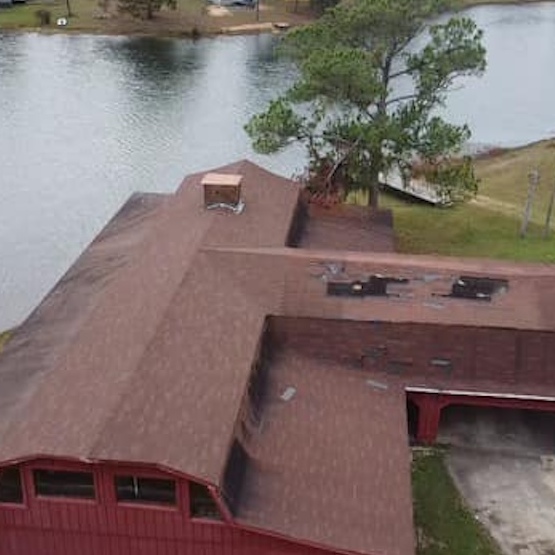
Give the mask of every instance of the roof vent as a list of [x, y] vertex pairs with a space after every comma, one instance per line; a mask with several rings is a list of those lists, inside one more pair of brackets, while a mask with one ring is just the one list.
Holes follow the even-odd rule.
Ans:
[[232, 211], [235, 213], [241, 213], [245, 207], [244, 203], [241, 199], [241, 192], [242, 176], [237, 174], [206, 173], [202, 179], [201, 184], [204, 190], [204, 204], [206, 209], [224, 208]]

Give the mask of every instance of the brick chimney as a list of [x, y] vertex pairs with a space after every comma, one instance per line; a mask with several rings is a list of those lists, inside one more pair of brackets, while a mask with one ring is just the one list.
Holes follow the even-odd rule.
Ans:
[[220, 204], [224, 204], [233, 207], [238, 206], [241, 200], [240, 196], [241, 192], [242, 175], [233, 174], [206, 173], [202, 179], [201, 183], [204, 190], [204, 206], [208, 207]]

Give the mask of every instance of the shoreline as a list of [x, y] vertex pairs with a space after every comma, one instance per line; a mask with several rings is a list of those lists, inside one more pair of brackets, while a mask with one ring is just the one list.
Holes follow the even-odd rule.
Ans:
[[[102, 26], [86, 25], [79, 26], [78, 19], [75, 26], [59, 27], [54, 24], [47, 26], [15, 25], [0, 26], [0, 33], [32, 33], [48, 35], [61, 34], [103, 36], [111, 36], [170, 39], [191, 39], [212, 38], [220, 36], [233, 36], [272, 33], [279, 34], [291, 28], [306, 24], [313, 20], [315, 16], [306, 14], [281, 12], [276, 14], [275, 18], [261, 20], [256, 22], [244, 22], [244, 13], [253, 13], [242, 11], [229, 14], [225, 25], [208, 25], [209, 22], [216, 24], [219, 18], [205, 14], [201, 16], [202, 21], [198, 20], [187, 23], [183, 28], [172, 28], [158, 18], [148, 22], [137, 20], [110, 18], [104, 20], [111, 23]], [[522, 6], [546, 3], [555, 3], [555, 0], [462, 0], [455, 10], [458, 12], [476, 7], [489, 6]], [[232, 22], [237, 13], [239, 17], [234, 26]], [[0, 17], [3, 10], [8, 11], [15, 8], [0, 9]], [[40, 6], [41, 4], [32, 3], [28, 6]], [[267, 16], [273, 15], [268, 12]]]

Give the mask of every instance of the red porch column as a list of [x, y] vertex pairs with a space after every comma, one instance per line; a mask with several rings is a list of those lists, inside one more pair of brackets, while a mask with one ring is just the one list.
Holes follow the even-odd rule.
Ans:
[[427, 394], [422, 394], [417, 396], [413, 396], [412, 399], [417, 405], [419, 409], [417, 435], [417, 442], [422, 444], [431, 445], [436, 441], [438, 432], [441, 412], [444, 404], [439, 395]]

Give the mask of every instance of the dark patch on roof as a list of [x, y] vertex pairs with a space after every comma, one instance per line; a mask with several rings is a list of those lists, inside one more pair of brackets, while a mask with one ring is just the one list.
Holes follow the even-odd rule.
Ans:
[[[296, 351], [285, 348], [277, 352], [269, 373], [269, 389], [262, 416], [263, 426], [258, 433], [252, 435], [248, 448], [253, 457], [249, 463], [237, 516], [240, 522], [298, 539], [359, 553], [386, 553], [390, 555], [407, 555], [415, 551], [412, 527], [412, 503], [410, 491], [410, 458], [407, 439], [404, 394], [401, 388], [391, 381], [387, 391], [366, 384], [367, 377], [361, 373], [345, 371], [344, 364], [304, 357]], [[290, 387], [296, 388], [295, 396], [289, 401], [281, 400], [282, 393]]]
[[125, 204], [22, 325], [16, 328], [0, 357], [0, 437], [9, 425], [12, 411], [27, 400], [44, 377], [56, 369], [58, 359], [67, 347], [76, 337], [102, 292], [118, 272], [129, 263], [141, 242], [156, 211], [163, 203], [166, 195], [150, 194], [134, 194]]

